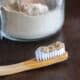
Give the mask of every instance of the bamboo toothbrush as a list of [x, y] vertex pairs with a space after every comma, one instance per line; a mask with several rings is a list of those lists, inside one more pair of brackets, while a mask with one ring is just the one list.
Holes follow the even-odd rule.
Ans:
[[37, 58], [34, 58], [30, 60], [29, 60], [16, 64], [4, 66], [0, 66], [0, 76], [3, 76], [15, 74], [20, 72], [27, 71], [40, 68], [43, 67], [44, 67], [54, 64], [64, 61], [68, 59], [68, 52], [65, 51], [65, 47], [64, 43], [61, 42], [57, 42], [48, 46], [40, 47], [35, 51], [35, 57]]

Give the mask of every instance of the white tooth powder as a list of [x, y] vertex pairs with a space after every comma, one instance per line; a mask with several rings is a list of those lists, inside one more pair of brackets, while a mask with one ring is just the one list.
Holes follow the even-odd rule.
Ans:
[[[6, 8], [5, 9], [5, 14], [6, 18], [5, 21], [6, 21], [5, 25], [3, 29], [3, 33], [5, 33], [5, 34], [4, 36], [8, 38], [9, 37], [11, 36], [15, 38], [26, 39], [36, 39], [45, 37], [51, 35], [55, 33], [59, 30], [60, 30], [64, 22], [64, 12], [61, 8], [57, 7], [53, 10], [51, 11], [49, 11], [48, 7], [46, 5], [40, 4], [32, 4], [28, 6], [26, 5], [24, 8], [26, 14], [26, 10], [28, 13], [28, 15], [21, 13], [13, 11], [11, 11]], [[35, 7], [35, 11], [34, 9]]]
[[46, 13], [47, 11], [48, 13], [48, 7], [45, 5], [38, 3], [36, 4], [28, 4], [24, 5], [24, 9], [23, 9], [26, 14], [31, 15], [35, 15], [35, 16]]

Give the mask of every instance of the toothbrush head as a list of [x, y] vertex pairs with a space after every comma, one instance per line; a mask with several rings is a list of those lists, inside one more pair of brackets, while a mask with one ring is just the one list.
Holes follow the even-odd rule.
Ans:
[[54, 58], [58, 56], [60, 56], [64, 54], [65, 52], [65, 44], [61, 42], [55, 42], [57, 43], [53, 43], [52, 45], [40, 47], [36, 50], [35, 54], [37, 61], [43, 61]]

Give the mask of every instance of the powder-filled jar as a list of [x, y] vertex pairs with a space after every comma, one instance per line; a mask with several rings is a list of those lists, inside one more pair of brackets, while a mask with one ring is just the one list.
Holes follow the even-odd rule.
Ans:
[[[30, 3], [33, 4], [37, 4], [46, 5], [48, 9], [49, 10], [44, 11], [45, 9], [44, 10], [43, 8], [43, 13], [39, 12], [39, 14], [38, 13], [37, 11], [37, 15], [32, 15], [34, 14], [29, 15], [25, 13], [20, 11], [19, 13], [19, 11], [11, 10], [11, 7], [10, 9], [7, 7], [9, 4], [8, 2], [5, 2], [5, 5], [2, 6], [4, 6], [7, 5], [6, 7], [2, 8], [4, 7], [1, 7], [1, 14], [0, 12], [1, 18], [1, 24], [0, 28], [1, 38], [5, 37], [6, 38], [11, 40], [20, 41], [25, 41], [23, 40], [27, 41], [41, 39], [47, 37], [51, 35], [53, 35], [59, 31], [62, 27], [64, 22], [64, 0], [40, 0], [34, 3]], [[39, 10], [40, 9], [39, 11], [41, 10], [42, 12], [42, 8], [40, 6]], [[32, 7], [29, 4], [31, 4], [26, 3], [30, 6], [28, 7]], [[31, 14], [30, 9], [32, 10], [32, 8], [29, 9], [29, 11]]]

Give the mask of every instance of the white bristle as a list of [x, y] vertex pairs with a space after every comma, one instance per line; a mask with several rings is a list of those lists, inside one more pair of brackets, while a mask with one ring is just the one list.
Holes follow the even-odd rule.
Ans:
[[47, 55], [45, 53], [45, 60], [47, 60]]
[[42, 54], [42, 59], [44, 62], [45, 58], [45, 54]]
[[37, 49], [35, 53], [35, 54], [37, 61], [45, 61], [56, 57], [59, 56], [63, 55], [65, 52], [65, 47], [62, 47], [62, 48], [54, 50], [51, 52], [47, 52], [47, 53], [40, 50], [42, 49], [39, 48]]
[[49, 52], [50, 56], [48, 57], [52, 58], [53, 57], [52, 53], [53, 55], [52, 51], [50, 54]]
[[57, 55], [57, 50], [54, 51], [54, 56], [52, 57], [56, 57]]
[[53, 52], [50, 52], [50, 58], [53, 58], [54, 55]]
[[39, 61], [38, 57], [38, 54], [36, 53], [35, 53], [37, 61], [38, 59]]

